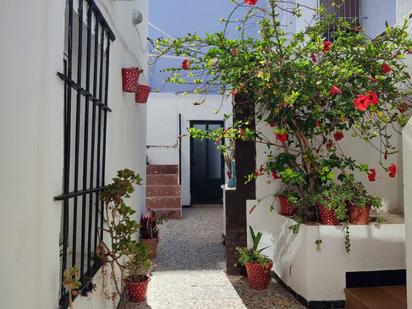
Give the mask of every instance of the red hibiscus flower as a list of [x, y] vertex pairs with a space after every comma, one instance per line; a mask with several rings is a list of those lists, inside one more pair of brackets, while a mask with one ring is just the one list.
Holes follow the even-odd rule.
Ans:
[[372, 91], [368, 91], [367, 96], [369, 100], [369, 103], [375, 105], [377, 105], [379, 102], [379, 98], [376, 92], [371, 90]]
[[389, 73], [392, 69], [390, 65], [386, 63], [383, 63], [381, 66], [382, 71], [385, 75]]
[[181, 66], [183, 70], [188, 70], [190, 66], [190, 60], [188, 59], [184, 59], [182, 62]]
[[331, 87], [329, 91], [329, 93], [331, 96], [335, 96], [339, 94], [342, 94], [342, 92], [340, 88], [339, 88], [335, 85], [331, 86]]
[[256, 4], [258, 0], [244, 0], [245, 4], [250, 5], [256, 5]]
[[327, 149], [331, 149], [334, 145], [333, 141], [332, 140], [328, 140], [326, 144]]
[[368, 97], [364, 95], [358, 95], [354, 100], [354, 104], [357, 109], [361, 111], [366, 111], [369, 106], [370, 103]]
[[397, 166], [396, 165], [392, 163], [392, 165], [391, 163], [388, 169], [390, 178], [391, 176], [392, 178], [396, 176], [397, 168]]
[[276, 133], [276, 139], [281, 142], [284, 143], [286, 142], [287, 138], [287, 134], [285, 133]]
[[317, 62], [317, 58], [316, 55], [312, 53], [310, 56], [311, 59], [313, 63], [316, 63]]
[[372, 182], [376, 180], [376, 170], [373, 168], [369, 170], [368, 173], [368, 180]]
[[280, 179], [281, 178], [279, 174], [278, 174], [276, 170], [273, 170], [271, 173], [273, 178], [276, 180], [276, 179]]
[[399, 109], [400, 112], [403, 113], [407, 111], [409, 107], [407, 103], [405, 102], [401, 104], [398, 109]]
[[323, 52], [329, 52], [333, 44], [333, 43], [327, 40], [328, 41], [324, 41], [323, 44]]
[[341, 141], [339, 140], [343, 139], [344, 135], [342, 131], [336, 131], [334, 135], [334, 139], [337, 141]]

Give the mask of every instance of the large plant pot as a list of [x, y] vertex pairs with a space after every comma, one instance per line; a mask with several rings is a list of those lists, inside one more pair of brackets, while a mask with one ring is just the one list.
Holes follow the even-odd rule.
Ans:
[[279, 198], [279, 202], [280, 206], [279, 210], [279, 214], [283, 215], [290, 216], [294, 215], [296, 208], [293, 207], [289, 202], [287, 197], [282, 195], [280, 195]]
[[318, 205], [319, 214], [320, 218], [321, 224], [328, 225], [339, 225], [339, 222], [336, 216], [336, 214], [334, 210], [333, 209], [329, 209], [325, 207], [322, 205]]
[[132, 302], [140, 302], [145, 300], [146, 299], [148, 284], [150, 280], [150, 277], [146, 276], [144, 281], [137, 282], [129, 279], [125, 279], [126, 288], [128, 293], [129, 299]]
[[353, 224], [361, 225], [365, 225], [369, 224], [369, 219], [371, 207], [370, 206], [366, 206], [362, 208], [355, 205], [349, 204], [348, 208], [349, 210], [349, 215], [350, 223]]
[[252, 289], [262, 290], [267, 288], [269, 284], [270, 280], [270, 274], [273, 264], [272, 260], [271, 262], [266, 265], [262, 265], [258, 263], [246, 263], [247, 276], [249, 285]]
[[153, 238], [155, 239], [140, 239], [141, 242], [147, 246], [149, 250], [148, 254], [149, 258], [155, 258], [157, 254], [157, 247], [159, 239], [157, 238]]

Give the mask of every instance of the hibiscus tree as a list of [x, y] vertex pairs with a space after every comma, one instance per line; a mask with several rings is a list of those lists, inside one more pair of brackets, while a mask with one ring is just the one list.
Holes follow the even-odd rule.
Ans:
[[[306, 201], [312, 193], [320, 192], [342, 174], [350, 174], [357, 170], [361, 171], [369, 181], [376, 181], [376, 169], [355, 160], [343, 152], [339, 144], [349, 135], [357, 136], [375, 148], [382, 164], [390, 177], [395, 177], [396, 167], [388, 158], [398, 150], [390, 143], [389, 127], [398, 130], [407, 123], [407, 112], [412, 99], [405, 91], [410, 85], [410, 78], [403, 60], [412, 48], [412, 43], [408, 36], [406, 23], [401, 27], [387, 27], [385, 32], [372, 40], [363, 34], [357, 21], [350, 22], [325, 15], [323, 8], [311, 11], [318, 16], [313, 24], [292, 36], [287, 34], [278, 18], [279, 11], [284, 9], [284, 1], [269, 0], [261, 3], [256, 1], [236, 1], [233, 11], [228, 19], [223, 19], [222, 31], [202, 37], [196, 34], [190, 34], [178, 39], [158, 39], [153, 47], [157, 58], [169, 53], [190, 60], [190, 67], [182, 66], [164, 70], [171, 73], [169, 82], [195, 84], [194, 93], [206, 93], [211, 89], [219, 91], [223, 94], [242, 95], [250, 105], [255, 107], [257, 120], [266, 122], [272, 129], [272, 135], [249, 130], [246, 122], [236, 122], [232, 129], [207, 132], [191, 129], [191, 136], [216, 140], [224, 138], [250, 140], [268, 145], [268, 160], [256, 171], [251, 171], [251, 178], [266, 174], [293, 187], [302, 201]], [[248, 36], [250, 24], [259, 25], [259, 34]], [[299, 17], [302, 5], [286, 9]], [[237, 30], [238, 39], [232, 39]], [[238, 18], [243, 10], [244, 18]], [[327, 40], [324, 33], [329, 33]]]

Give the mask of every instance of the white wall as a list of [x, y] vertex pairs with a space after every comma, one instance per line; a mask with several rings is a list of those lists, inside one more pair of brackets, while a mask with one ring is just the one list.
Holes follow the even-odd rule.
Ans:
[[[59, 261], [59, 238], [62, 203], [54, 201], [53, 197], [62, 193], [63, 157], [63, 84], [55, 73], [63, 70], [64, 30], [65, 1], [39, 0], [35, 1], [17, 1], [3, 5], [0, 11], [0, 32], [2, 39], [0, 63], [0, 103], [2, 109], [0, 123], [0, 141], [3, 146], [0, 150], [0, 201], [3, 213], [0, 220], [0, 242], [2, 247], [0, 255], [0, 308], [30, 308], [53, 309], [58, 307], [60, 266]], [[129, 50], [134, 52], [139, 59], [139, 64], [146, 69], [146, 53], [139, 49], [136, 31], [131, 26], [130, 17], [132, 8], [139, 8], [147, 18], [148, 1], [128, 2], [115, 2], [104, 0], [104, 7], [101, 1], [97, 2], [106, 18], [108, 10], [112, 17], [107, 19], [118, 37], [111, 47], [109, 104], [114, 111], [108, 117], [107, 164], [106, 179], [110, 179], [116, 170], [126, 167], [136, 170], [145, 176], [146, 106], [134, 104], [133, 95], [121, 93], [120, 67], [138, 64], [130, 52], [126, 52], [121, 37], [129, 44]], [[138, 210], [144, 205], [145, 189], [142, 185], [129, 204]], [[99, 293], [93, 293], [87, 305], [75, 308], [105, 308], [98, 302]], [[147, 21], [139, 27], [143, 38], [147, 35]]]
[[[186, 95], [169, 93], [151, 93], [148, 103], [148, 121], [147, 144], [153, 146], [148, 149], [148, 162], [151, 164], [178, 164], [178, 115], [181, 114], [182, 134], [186, 134], [189, 127], [192, 120], [224, 120], [224, 114], [231, 113], [232, 109], [231, 98], [223, 97], [219, 95], [212, 95], [202, 96], [190, 94]], [[190, 137], [186, 135], [182, 139], [182, 205], [190, 205]], [[200, 105], [192, 105], [196, 102], [200, 102], [201, 99], [205, 99], [204, 103]], [[225, 126], [231, 126], [230, 122], [226, 122]]]
[[[404, 177], [405, 189], [404, 193], [405, 203], [405, 221], [406, 243], [407, 278], [408, 298], [408, 308], [411, 309], [412, 307], [412, 235], [412, 181], [412, 177], [411, 173], [404, 173]], [[404, 166], [405, 170], [412, 171], [412, 161], [410, 158], [412, 158], [412, 120], [410, 120], [408, 124], [403, 131], [403, 144], [404, 146], [403, 151], [404, 157], [409, 159], [404, 160]]]
[[[308, 300], [344, 300], [345, 276], [346, 272], [359, 271], [390, 270], [405, 269], [404, 243], [405, 235], [403, 224], [384, 224], [378, 227], [372, 223], [368, 225], [350, 225], [351, 253], [347, 254], [344, 247], [344, 234], [341, 228], [332, 226], [301, 225], [298, 234], [293, 234], [289, 228], [295, 221], [276, 213], [277, 206], [274, 211], [270, 211], [268, 202], [262, 202], [250, 215], [249, 210], [255, 205], [257, 201], [247, 201], [247, 224], [252, 226], [256, 232], [263, 232], [261, 247], [269, 247], [262, 252], [274, 260], [274, 270], [288, 286]], [[318, 239], [322, 240], [321, 251], [316, 250], [315, 242]]]

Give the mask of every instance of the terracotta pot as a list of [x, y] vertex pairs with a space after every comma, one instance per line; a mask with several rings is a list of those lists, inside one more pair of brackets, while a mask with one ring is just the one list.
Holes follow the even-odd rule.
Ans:
[[355, 205], [350, 204], [348, 205], [350, 222], [352, 224], [362, 225], [366, 225], [369, 224], [369, 218], [371, 207], [372, 206], [366, 206], [362, 208]]
[[255, 289], [262, 290], [267, 288], [270, 282], [270, 274], [273, 264], [271, 260], [268, 264], [264, 266], [258, 263], [252, 263], [250, 262], [245, 265], [246, 267], [249, 286], [253, 289]]
[[139, 75], [143, 71], [136, 67], [131, 67], [129, 68], [122, 68], [122, 88], [124, 92], [129, 92], [134, 93], [136, 90], [138, 83]]
[[149, 251], [148, 256], [149, 254], [149, 258], [155, 258], [157, 254], [157, 247], [159, 239], [157, 238], [153, 238], [155, 239], [140, 239], [140, 241], [148, 247]]
[[126, 288], [129, 296], [129, 300], [132, 302], [140, 302], [145, 300], [146, 299], [148, 284], [150, 280], [150, 277], [146, 276], [144, 281], [136, 282], [129, 279], [125, 279]]
[[319, 214], [320, 218], [321, 224], [328, 225], [339, 225], [339, 222], [333, 209], [329, 209], [325, 207], [322, 205], [318, 205]]
[[280, 206], [279, 210], [279, 214], [283, 215], [290, 216], [294, 215], [296, 208], [293, 207], [289, 202], [287, 197], [282, 195], [280, 196], [279, 197]]

